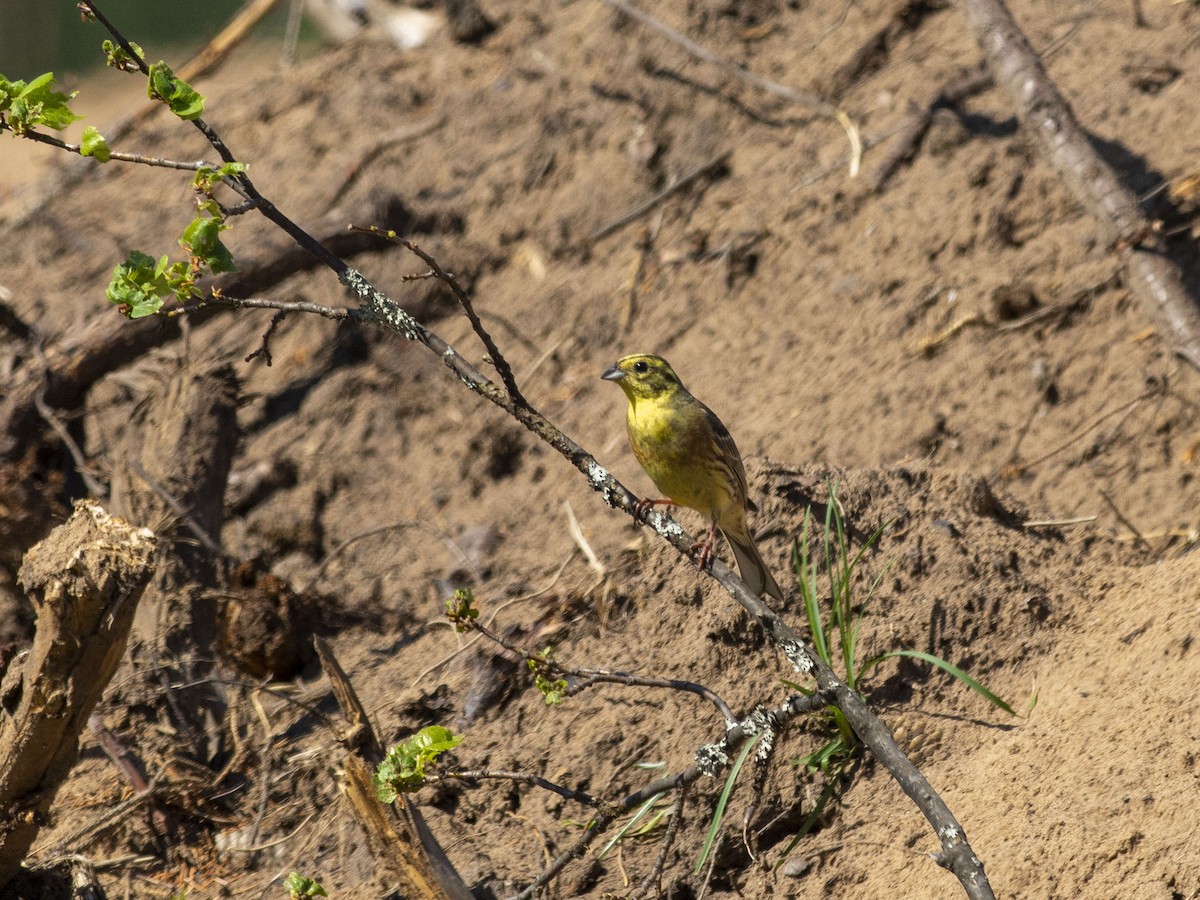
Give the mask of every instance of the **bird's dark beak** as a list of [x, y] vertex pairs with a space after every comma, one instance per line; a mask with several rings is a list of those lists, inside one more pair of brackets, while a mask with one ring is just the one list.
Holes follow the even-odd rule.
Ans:
[[609, 368], [600, 376], [602, 380], [619, 381], [624, 378], [625, 378], [627, 373], [623, 371], [615, 365], [614, 365]]

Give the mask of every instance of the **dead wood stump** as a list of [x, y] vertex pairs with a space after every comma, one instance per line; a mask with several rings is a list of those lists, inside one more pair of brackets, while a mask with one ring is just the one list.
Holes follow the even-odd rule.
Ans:
[[137, 604], [151, 575], [156, 538], [151, 532], [111, 516], [94, 501], [81, 501], [68, 521], [27, 553], [18, 578], [36, 610], [37, 624], [33, 644], [26, 655], [12, 659], [0, 682], [0, 889], [17, 873], [62, 782], [76, 760], [79, 735], [122, 658]]

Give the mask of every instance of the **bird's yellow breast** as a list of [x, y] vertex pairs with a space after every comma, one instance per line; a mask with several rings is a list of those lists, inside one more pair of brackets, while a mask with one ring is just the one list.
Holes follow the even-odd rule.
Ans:
[[714, 462], [715, 449], [698, 402], [689, 397], [643, 398], [631, 401], [627, 414], [627, 432], [634, 455], [660, 491], [675, 504], [693, 509], [714, 520], [719, 520], [734, 500]]

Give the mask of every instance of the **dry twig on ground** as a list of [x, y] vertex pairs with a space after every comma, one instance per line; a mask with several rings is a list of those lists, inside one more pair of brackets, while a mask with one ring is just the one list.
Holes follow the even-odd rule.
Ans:
[[1117, 172], [1102, 158], [1051, 79], [1002, 0], [965, 0], [964, 9], [969, 27], [979, 43], [995, 81], [1008, 92], [1021, 122], [1038, 140], [1046, 158], [1078, 202], [1097, 220], [1106, 241], [1121, 254], [1129, 270], [1131, 290], [1138, 296], [1152, 320], [1162, 329], [1174, 351], [1194, 366], [1200, 369], [1200, 305], [1185, 289], [1178, 266], [1167, 256], [1164, 241], [1139, 207], [1136, 195], [1122, 182]]
[[328, 643], [318, 636], [315, 640], [316, 651], [346, 723], [340, 738], [346, 752], [342, 760], [343, 788], [356, 818], [367, 836], [367, 842], [376, 861], [403, 885], [405, 896], [429, 898], [433, 900], [471, 900], [472, 895], [432, 834], [416, 807], [402, 796], [394, 804], [385, 806], [377, 799], [371, 771], [382, 760], [383, 750], [362, 703]]

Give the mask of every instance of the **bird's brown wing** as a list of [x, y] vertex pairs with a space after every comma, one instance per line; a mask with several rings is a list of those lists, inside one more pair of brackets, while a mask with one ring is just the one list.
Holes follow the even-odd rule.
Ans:
[[745, 507], [755, 511], [754, 505], [749, 501], [747, 483], [744, 467], [740, 454], [732, 436], [728, 430], [716, 415], [708, 407], [701, 404], [708, 423], [716, 439], [717, 444], [721, 451], [722, 460], [731, 475], [731, 482], [735, 485]]

